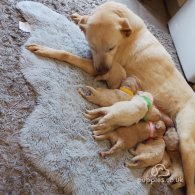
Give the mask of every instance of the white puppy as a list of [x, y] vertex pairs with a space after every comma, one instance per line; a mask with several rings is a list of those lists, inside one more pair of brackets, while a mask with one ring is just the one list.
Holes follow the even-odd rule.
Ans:
[[108, 107], [104, 107], [96, 109], [90, 111], [86, 111], [86, 112], [85, 116], [89, 119], [93, 120], [98, 123], [97, 124], [92, 126], [93, 132], [94, 130], [94, 135], [100, 135], [112, 130], [120, 126], [129, 126], [139, 122], [140, 120], [144, 118], [144, 117], [151, 108], [153, 103], [153, 97], [150, 93], [146, 92], [138, 92], [138, 94], [133, 97], [131, 101], [126, 101], [118, 102]]

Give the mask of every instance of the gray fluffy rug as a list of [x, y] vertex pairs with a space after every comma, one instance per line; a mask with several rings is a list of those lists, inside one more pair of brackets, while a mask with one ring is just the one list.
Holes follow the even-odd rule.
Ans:
[[[98, 143], [93, 140], [90, 129], [90, 123], [84, 118], [82, 113], [86, 108], [91, 109], [93, 106], [81, 98], [77, 92], [78, 87], [86, 85], [101, 86], [100, 83], [95, 83], [93, 78], [82, 72], [64, 63], [36, 56], [28, 51], [22, 46], [21, 63], [22, 71], [25, 77], [32, 85], [38, 94], [37, 105], [32, 113], [26, 121], [20, 135], [20, 143], [26, 155], [35, 166], [39, 170], [49, 178], [60, 186], [64, 188], [65, 194], [75, 194], [79, 195], [92, 194], [103, 194], [107, 195], [112, 194], [148, 194], [148, 188], [139, 182], [141, 171], [137, 170], [130, 170], [124, 167], [123, 163], [130, 158], [129, 154], [125, 152], [103, 160], [97, 155], [98, 151], [109, 147], [108, 142]], [[39, 3], [25, 1], [27, 2], [20, 2], [17, 6], [20, 11], [32, 27], [31, 37], [26, 44], [31, 43], [38, 43], [49, 46], [54, 48], [66, 50], [85, 57], [91, 57], [87, 44], [83, 35], [76, 25], [71, 22], [65, 17], [56, 13]], [[151, 26], [149, 26], [156, 36], [159, 37], [168, 48], [169, 51], [173, 51], [172, 41], [169, 35], [162, 33]], [[174, 51], [172, 56], [176, 59]]]

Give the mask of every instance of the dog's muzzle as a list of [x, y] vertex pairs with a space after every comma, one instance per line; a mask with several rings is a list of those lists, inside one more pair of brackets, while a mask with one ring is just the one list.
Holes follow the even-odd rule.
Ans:
[[103, 75], [106, 74], [109, 70], [109, 68], [108, 67], [104, 65], [100, 65], [96, 70], [99, 75]]

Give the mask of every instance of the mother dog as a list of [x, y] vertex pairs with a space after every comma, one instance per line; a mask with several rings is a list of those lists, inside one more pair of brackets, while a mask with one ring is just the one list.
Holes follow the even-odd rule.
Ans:
[[53, 49], [35, 44], [28, 45], [27, 49], [39, 55], [67, 62], [76, 67], [78, 67], [91, 75], [104, 74], [111, 69], [113, 62], [116, 62], [122, 65], [128, 75], [134, 74], [140, 80], [144, 90], [151, 92], [155, 98], [156, 104], [175, 118], [176, 123], [180, 139], [180, 148], [183, 164], [188, 195], [195, 195], [195, 189], [194, 181], [195, 177], [195, 94], [175, 67], [173, 62], [170, 56], [164, 48], [148, 30], [142, 20], [126, 7], [120, 3], [109, 2], [100, 6], [89, 16], [81, 16], [75, 13], [73, 16], [74, 21], [78, 24], [85, 35], [91, 49], [93, 57], [93, 61], [88, 59], [84, 59], [67, 52]]

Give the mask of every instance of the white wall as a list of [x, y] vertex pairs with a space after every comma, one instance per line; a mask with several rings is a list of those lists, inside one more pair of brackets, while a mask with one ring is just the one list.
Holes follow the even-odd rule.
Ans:
[[195, 21], [194, 23], [195, 17], [195, 0], [188, 0], [181, 8], [176, 14], [169, 22], [169, 26], [170, 32], [174, 42], [180, 61], [186, 77], [191, 82], [195, 83]]

